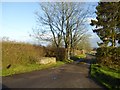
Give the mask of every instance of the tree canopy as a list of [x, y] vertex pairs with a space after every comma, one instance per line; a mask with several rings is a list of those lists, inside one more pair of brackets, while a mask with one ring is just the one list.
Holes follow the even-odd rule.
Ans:
[[69, 58], [71, 49], [75, 49], [74, 48], [78, 43], [81, 39], [82, 35], [87, 31], [85, 23], [88, 20], [85, 18], [89, 17], [90, 12], [89, 11], [89, 6], [87, 7], [86, 8], [85, 3], [81, 2], [57, 2], [53, 3], [40, 3], [40, 6], [42, 10], [42, 15], [41, 12], [36, 12], [38, 25], [41, 27], [37, 29], [36, 29], [34, 33], [37, 38], [44, 40], [50, 41], [54, 43], [56, 45], [54, 46], [58, 48], [62, 45], [60, 44], [63, 43], [65, 50], [66, 48], [67, 53], [67, 57]]
[[96, 10], [96, 16], [97, 14], [96, 20], [91, 20], [91, 24], [92, 26], [96, 26], [96, 29], [93, 30], [93, 32], [97, 33], [97, 34], [103, 42], [104, 43], [97, 43], [101, 46], [108, 46], [109, 42], [111, 42], [111, 46], [114, 47], [116, 46], [116, 41], [120, 42], [120, 2], [99, 2], [97, 7], [96, 8], [97, 12]]

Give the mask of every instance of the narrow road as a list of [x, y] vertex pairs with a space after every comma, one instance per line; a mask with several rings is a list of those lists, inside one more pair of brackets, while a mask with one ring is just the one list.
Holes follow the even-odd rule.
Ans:
[[3, 79], [3, 88], [33, 88], [99, 88], [103, 89], [103, 87], [97, 84], [91, 79], [89, 77], [89, 64], [84, 63], [78, 64], [72, 63], [74, 64], [67, 64], [60, 67], [53, 68], [39, 71], [35, 71], [23, 74], [15, 75], [1, 78]]

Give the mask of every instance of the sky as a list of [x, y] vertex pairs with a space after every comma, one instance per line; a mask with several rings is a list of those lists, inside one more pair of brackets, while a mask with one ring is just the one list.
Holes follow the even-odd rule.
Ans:
[[[0, 8], [1, 8], [3, 9], [1, 10], [0, 10], [2, 14], [2, 16], [0, 16], [2, 20], [2, 23], [0, 19], [0, 25], [2, 25], [2, 29], [0, 28], [1, 32], [0, 30], [0, 37], [9, 37], [10, 40], [20, 41], [24, 42], [28, 42], [35, 43], [35, 42], [33, 38], [29, 36], [32, 32], [33, 31], [32, 28], [36, 27], [36, 17], [34, 13], [36, 12], [34, 11], [38, 11], [40, 7], [38, 2], [2, 2], [2, 7], [1, 6], [1, 2], [0, 4]], [[91, 34], [92, 35], [90, 39], [92, 46], [95, 47], [98, 45], [95, 43], [101, 40], [97, 37], [97, 35], [92, 32], [92, 29], [95, 27], [91, 27], [89, 24], [88, 28], [89, 26], [88, 34]], [[89, 18], [88, 21], [90, 23], [91, 18]], [[93, 18], [95, 18], [94, 16]]]
[[32, 33], [32, 29], [35, 25], [36, 21], [35, 14], [34, 14], [37, 9], [39, 9], [39, 4], [34, 2], [35, 3], [29, 2], [6, 2], [2, 3], [2, 32], [1, 30], [2, 34], [1, 33], [2, 37], [4, 36], [9, 37], [9, 39], [21, 41], [29, 41], [31, 38], [29, 36], [30, 33]]

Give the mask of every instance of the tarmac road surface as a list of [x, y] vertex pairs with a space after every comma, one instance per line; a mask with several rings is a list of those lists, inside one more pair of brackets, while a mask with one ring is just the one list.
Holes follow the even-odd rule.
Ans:
[[73, 63], [71, 64], [66, 64], [62, 66], [54, 68], [47, 69], [38, 71], [35, 71], [27, 73], [10, 76], [4, 77], [2, 79], [3, 88], [99, 88], [104, 89], [103, 87], [99, 85], [95, 82], [89, 77], [89, 64], [85, 63], [75, 64], [77, 63]]

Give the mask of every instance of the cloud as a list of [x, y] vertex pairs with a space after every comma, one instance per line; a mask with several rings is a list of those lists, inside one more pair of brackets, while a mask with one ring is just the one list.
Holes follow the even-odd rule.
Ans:
[[90, 24], [91, 22], [91, 20], [98, 20], [96, 18], [88, 17], [90, 18], [86, 18], [86, 22]]
[[1, 2], [98, 2], [100, 0], [1, 0]]

